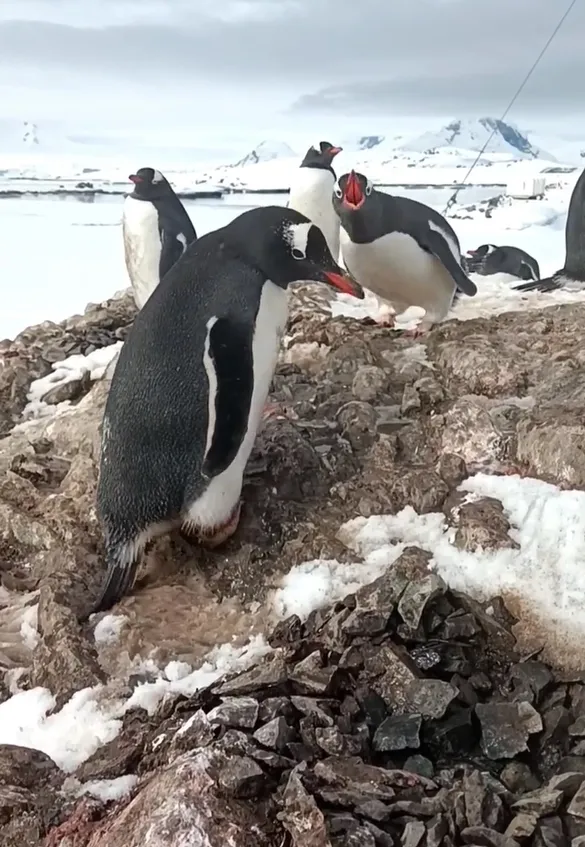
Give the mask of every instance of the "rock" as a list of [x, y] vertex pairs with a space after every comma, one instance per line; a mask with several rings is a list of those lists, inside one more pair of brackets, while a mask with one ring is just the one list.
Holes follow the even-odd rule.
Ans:
[[568, 813], [579, 818], [585, 819], [585, 783], [582, 783], [581, 785], [574, 795], [567, 809]]
[[482, 745], [485, 755], [492, 759], [511, 758], [518, 753], [527, 749], [527, 741], [530, 735], [542, 730], [542, 722], [540, 716], [529, 703], [523, 702], [512, 704], [508, 703], [478, 704], [475, 710], [481, 724], [482, 732]]
[[388, 382], [388, 378], [387, 374], [381, 367], [371, 366], [360, 366], [354, 376], [352, 384], [352, 391], [357, 400], [368, 402], [375, 400], [379, 395], [383, 393]]
[[253, 737], [261, 744], [266, 747], [280, 751], [283, 751], [287, 744], [292, 738], [292, 732], [284, 717], [276, 717], [261, 727], [255, 732]]
[[[254, 832], [256, 843], [261, 847], [268, 847], [269, 842], [263, 833], [263, 822], [244, 804], [227, 796], [221, 796], [217, 793], [214, 782], [207, 770], [209, 766], [205, 754], [196, 751], [180, 757], [151, 780], [147, 781], [132, 801], [117, 815], [106, 819], [98, 825], [89, 840], [86, 847], [143, 847], [149, 840], [154, 843], [178, 844], [192, 842], [197, 839], [211, 847], [224, 847], [227, 842], [237, 847], [249, 845], [250, 832]], [[238, 780], [244, 774], [233, 771], [225, 789], [238, 788]], [[245, 781], [258, 779], [259, 769], [250, 762]]]
[[0, 749], [0, 784], [13, 785], [22, 788], [34, 788], [55, 778], [58, 774], [58, 768], [51, 758], [39, 750], [7, 744], [1, 744]]
[[420, 745], [419, 735], [422, 723], [422, 718], [420, 714], [411, 714], [409, 715], [398, 715], [386, 718], [378, 728], [373, 739], [373, 748], [379, 752], [387, 752], [408, 749], [417, 749]]
[[320, 651], [313, 651], [307, 658], [295, 665], [294, 670], [289, 672], [289, 678], [294, 684], [298, 691], [302, 693], [326, 695], [334, 688], [339, 675], [338, 668], [324, 666]]
[[371, 686], [374, 691], [382, 697], [387, 706], [391, 709], [403, 709], [407, 701], [407, 692], [411, 683], [418, 678], [416, 668], [407, 653], [401, 649], [383, 645], [372, 659], [366, 662], [365, 671], [373, 675]]
[[259, 705], [257, 701], [250, 697], [224, 697], [221, 704], [216, 707], [209, 712], [207, 718], [210, 723], [218, 723], [225, 726], [246, 729], [254, 729], [258, 719], [259, 709]]
[[558, 790], [554, 790], [543, 788], [524, 795], [511, 806], [514, 811], [534, 814], [538, 817], [543, 817], [557, 811], [563, 799], [563, 792]]
[[405, 708], [409, 711], [421, 714], [423, 718], [442, 718], [449, 705], [458, 696], [458, 690], [451, 684], [440, 680], [428, 679], [418, 679], [412, 681], [406, 691], [407, 704]]
[[401, 838], [401, 847], [421, 847], [427, 831], [424, 823], [420, 821], [410, 821], [405, 826]]
[[285, 684], [288, 678], [285, 664], [281, 657], [269, 655], [262, 663], [239, 675], [231, 680], [221, 683], [217, 690], [220, 695], [238, 695], [243, 696], [259, 690], [272, 690]]
[[283, 796], [283, 811], [278, 814], [278, 818], [291, 837], [294, 847], [332, 847], [328, 837], [325, 819], [314, 799], [306, 790], [302, 784], [298, 766], [290, 774]]
[[461, 831], [462, 844], [473, 845], [473, 847], [518, 847], [518, 842], [508, 836], [502, 834], [488, 827], [480, 826], [468, 827]]
[[424, 578], [411, 582], [406, 586], [398, 603], [398, 611], [405, 624], [413, 630], [418, 628], [427, 605], [445, 590], [445, 584], [440, 577], [434, 574], [430, 574]]
[[261, 768], [251, 759], [245, 756], [233, 756], [228, 759], [219, 771], [218, 780], [219, 786], [232, 796], [240, 798], [250, 798], [256, 796], [260, 791], [265, 781], [265, 775]]
[[538, 815], [523, 812], [516, 815], [508, 825], [504, 833], [507, 837], [516, 839], [521, 843], [532, 836], [535, 832], [538, 821]]

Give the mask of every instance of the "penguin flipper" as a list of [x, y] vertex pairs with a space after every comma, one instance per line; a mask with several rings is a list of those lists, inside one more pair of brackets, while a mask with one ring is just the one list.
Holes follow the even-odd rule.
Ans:
[[417, 238], [421, 247], [432, 254], [441, 262], [452, 277], [458, 289], [468, 296], [474, 296], [477, 292], [477, 287], [473, 282], [465, 273], [456, 259], [442, 234], [429, 228], [421, 238]]
[[182, 241], [180, 238], [180, 233], [169, 232], [167, 229], [162, 232], [162, 246], [159, 264], [159, 269], [160, 279], [162, 280], [166, 274], [181, 257], [186, 249], [187, 245], [184, 235]]
[[213, 436], [203, 464], [202, 471], [206, 476], [213, 477], [218, 475], [228, 468], [235, 458], [246, 434], [254, 385], [254, 366], [252, 350], [253, 327], [248, 327], [229, 318], [219, 318], [212, 326], [209, 335], [209, 350], [216, 376], [215, 417]]

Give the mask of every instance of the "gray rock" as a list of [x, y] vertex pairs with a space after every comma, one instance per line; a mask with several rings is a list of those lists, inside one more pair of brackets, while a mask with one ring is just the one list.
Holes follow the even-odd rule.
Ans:
[[290, 740], [292, 740], [294, 734], [284, 717], [276, 717], [258, 729], [253, 736], [259, 743], [266, 747], [282, 752]]
[[328, 695], [335, 687], [339, 674], [337, 667], [324, 667], [320, 652], [316, 650], [300, 662], [289, 672], [289, 679], [300, 693]]
[[420, 731], [423, 717], [419, 714], [408, 714], [406, 715], [394, 715], [385, 719], [376, 731], [373, 740], [373, 749], [379, 752], [387, 752], [408, 749], [417, 749], [420, 745]]
[[225, 763], [221, 768], [218, 775], [218, 785], [232, 796], [243, 799], [247, 799], [257, 796], [264, 786], [266, 779], [264, 772], [253, 760], [245, 756], [232, 756], [227, 758]]
[[482, 728], [482, 747], [485, 755], [493, 759], [511, 758], [520, 752], [527, 750], [527, 741], [530, 735], [542, 731], [542, 721], [539, 714], [528, 702], [518, 703], [498, 703], [478, 704], [475, 709]]
[[574, 795], [567, 809], [568, 813], [579, 818], [585, 819], [585, 783], [583, 782]]
[[543, 788], [521, 796], [512, 806], [513, 811], [531, 813], [541, 817], [552, 814], [557, 811], [563, 800], [563, 792], [559, 790], [554, 790]]
[[458, 695], [458, 689], [449, 683], [440, 680], [428, 679], [418, 679], [412, 681], [406, 691], [406, 710], [421, 714], [423, 718], [437, 719], [443, 717], [449, 705]]
[[259, 705], [255, 699], [250, 697], [224, 697], [221, 704], [210, 711], [207, 716], [208, 720], [211, 724], [218, 723], [227, 727], [231, 727], [245, 729], [253, 729], [256, 725], [258, 719]]

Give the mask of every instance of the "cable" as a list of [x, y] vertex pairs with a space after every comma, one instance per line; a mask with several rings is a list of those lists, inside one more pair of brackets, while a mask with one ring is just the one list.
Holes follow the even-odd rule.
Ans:
[[[536, 68], [568, 16], [578, 0], [571, 0], [570, 4], [561, 18], [531, 67], [499, 120], [499, 123], [503, 121], [521, 93]], [[475, 167], [498, 129], [498, 123], [494, 128], [467, 172], [462, 183], [460, 183], [449, 200], [444, 211], [445, 216], [456, 200], [457, 195], [466, 182]]]

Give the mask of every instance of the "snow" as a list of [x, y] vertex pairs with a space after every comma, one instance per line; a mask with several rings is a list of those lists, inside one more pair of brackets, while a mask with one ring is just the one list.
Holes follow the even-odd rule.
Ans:
[[115, 644], [119, 639], [121, 631], [125, 624], [128, 620], [127, 616], [123, 615], [108, 614], [101, 619], [96, 625], [94, 629], [94, 639], [96, 644], [101, 645], [106, 645]]
[[23, 416], [25, 420], [40, 418], [71, 408], [71, 401], [67, 400], [55, 405], [48, 405], [43, 399], [48, 392], [55, 388], [83, 378], [89, 373], [91, 381], [96, 381], [102, 378], [108, 366], [119, 352], [124, 342], [120, 341], [96, 350], [86, 355], [75, 354], [52, 365], [53, 371], [46, 376], [32, 382], [27, 395], [28, 402], [23, 412]]
[[134, 775], [126, 775], [114, 779], [94, 780], [86, 782], [81, 784], [77, 792], [77, 796], [82, 796], [86, 794], [105, 803], [123, 799], [130, 794], [138, 782], [138, 777]]

